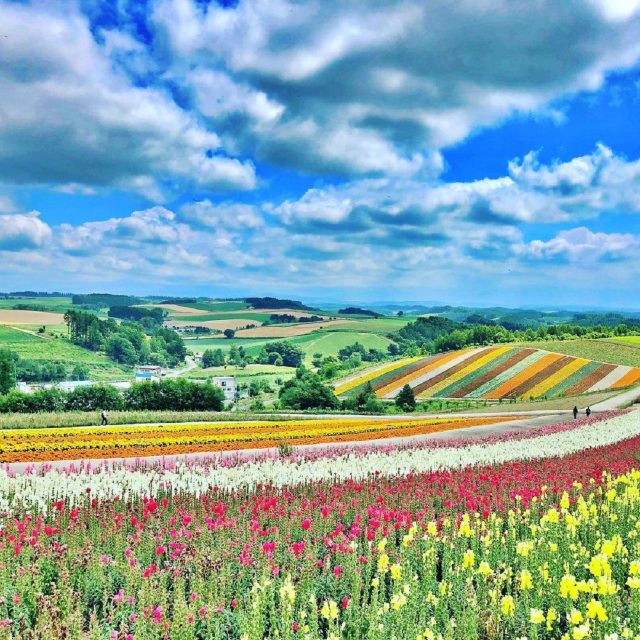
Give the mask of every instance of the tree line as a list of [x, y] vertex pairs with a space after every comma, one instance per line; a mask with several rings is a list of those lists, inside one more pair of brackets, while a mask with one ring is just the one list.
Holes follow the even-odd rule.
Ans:
[[221, 411], [224, 407], [224, 394], [220, 388], [208, 382], [203, 384], [189, 381], [185, 379], [172, 379], [152, 383], [146, 382], [134, 383], [129, 389], [121, 390], [109, 385], [94, 385], [78, 387], [68, 393], [56, 387], [38, 390], [32, 393], [27, 393], [12, 389], [0, 397], [0, 413], [32, 413], [47, 412], [116, 410], [121, 411], [157, 410], [184, 411]]

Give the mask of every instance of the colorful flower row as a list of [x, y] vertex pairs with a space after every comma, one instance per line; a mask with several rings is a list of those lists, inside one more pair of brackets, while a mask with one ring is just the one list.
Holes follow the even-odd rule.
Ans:
[[330, 442], [345, 442], [397, 437], [419, 436], [493, 423], [513, 421], [511, 416], [467, 418], [462, 417], [405, 419], [401, 418], [340, 419], [245, 422], [151, 426], [130, 426], [4, 430], [0, 431], [0, 462], [49, 461], [86, 458], [132, 457], [272, 447], [284, 442], [293, 445], [306, 445]]
[[[452, 447], [466, 453], [480, 447], [524, 445], [518, 459], [500, 464], [394, 475], [367, 474], [363, 479], [308, 479], [301, 463], [299, 476], [286, 486], [224, 487], [208, 476], [208, 484], [188, 486], [197, 467], [184, 466], [179, 487], [157, 470], [143, 468], [137, 488], [100, 467], [91, 472], [60, 476], [56, 492], [65, 496], [65, 483], [83, 483], [83, 493], [73, 500], [64, 497], [48, 502], [46, 512], [18, 490], [21, 477], [27, 483], [44, 476], [21, 476], [0, 481], [13, 512], [0, 520], [0, 636], [3, 640], [61, 638], [72, 640], [243, 640], [286, 639], [461, 640], [469, 638], [565, 638], [569, 640], [635, 638], [640, 631], [640, 473], [633, 471], [640, 445], [638, 417], [634, 412], [607, 418], [605, 423], [588, 420], [533, 438], [521, 436], [489, 444]], [[541, 452], [538, 443], [548, 437], [566, 445], [573, 436], [574, 453], [546, 458], [527, 455]], [[618, 439], [603, 447], [604, 435], [615, 432]], [[230, 468], [240, 477], [249, 469]]]
[[394, 398], [405, 384], [409, 384], [420, 398], [459, 398], [498, 399], [554, 397], [621, 388], [640, 382], [640, 368], [602, 363], [546, 351], [519, 347], [499, 346], [471, 348], [439, 355], [415, 362], [410, 366], [402, 359], [396, 368], [372, 371], [362, 378], [355, 377], [335, 388], [339, 394], [363, 387], [366, 382], [370, 382], [379, 398]]

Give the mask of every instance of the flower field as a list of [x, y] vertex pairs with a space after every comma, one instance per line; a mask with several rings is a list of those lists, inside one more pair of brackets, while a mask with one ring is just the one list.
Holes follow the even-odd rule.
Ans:
[[0, 469], [0, 639], [138, 640], [389, 639], [430, 640], [540, 638], [609, 640], [640, 637], [640, 476], [640, 416], [634, 411], [609, 413], [537, 429], [456, 441], [425, 442], [375, 448], [366, 445], [295, 453], [286, 459], [270, 453], [145, 465], [136, 462], [58, 469], [41, 466], [19, 475]]
[[133, 426], [9, 429], [0, 430], [0, 462], [29, 462], [95, 458], [135, 457], [273, 447], [285, 442], [291, 445], [305, 445], [329, 442], [374, 440], [383, 438], [416, 436], [512, 420], [514, 417], [505, 416], [500, 418], [423, 418], [410, 420], [391, 418], [380, 420], [363, 418], [277, 421], [255, 421], [179, 424], [156, 426]]
[[419, 397], [426, 398], [524, 399], [547, 398], [614, 389], [620, 389], [640, 382], [640, 368], [598, 362], [537, 349], [506, 345], [466, 349], [424, 358], [398, 361], [382, 369], [376, 369], [337, 385], [336, 393], [343, 396], [358, 392], [369, 382], [380, 398], [394, 398], [405, 384], [409, 384]]

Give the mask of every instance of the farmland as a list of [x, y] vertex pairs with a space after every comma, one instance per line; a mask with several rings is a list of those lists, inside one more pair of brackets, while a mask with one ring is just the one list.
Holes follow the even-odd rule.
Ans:
[[540, 349], [547, 349], [575, 357], [635, 367], [640, 367], [640, 348], [638, 344], [640, 337], [636, 336], [597, 340], [590, 340], [578, 339], [547, 342], [518, 343], [522, 346]]
[[341, 396], [356, 393], [370, 383], [379, 398], [394, 399], [404, 385], [409, 384], [417, 396], [423, 398], [472, 398], [489, 400], [550, 398], [623, 388], [640, 382], [640, 368], [600, 362], [518, 345], [500, 345], [502, 346], [470, 348], [429, 357], [408, 358], [394, 362], [336, 383], [335, 392]]
[[116, 364], [106, 356], [74, 345], [64, 338], [47, 336], [43, 337], [37, 334], [27, 332], [8, 326], [0, 325], [0, 346], [9, 349], [17, 354], [21, 359], [35, 361], [48, 361], [61, 362], [70, 367], [80, 364], [87, 366], [92, 380], [98, 381], [121, 380], [130, 377], [132, 371]]
[[0, 470], [0, 504], [6, 517], [0, 549], [0, 571], [8, 595], [1, 603], [4, 638], [166, 638], [260, 640], [268, 637], [349, 640], [508, 638], [598, 638], [633, 637], [640, 624], [637, 611], [640, 565], [636, 557], [640, 476], [636, 471], [640, 429], [637, 413], [613, 413], [523, 432], [514, 431], [462, 441], [422, 442], [376, 448], [361, 446], [293, 453], [289, 458], [265, 454], [226, 460], [213, 456], [186, 462], [128, 462], [101, 466], [98, 474], [75, 469], [44, 468], [23, 476]]

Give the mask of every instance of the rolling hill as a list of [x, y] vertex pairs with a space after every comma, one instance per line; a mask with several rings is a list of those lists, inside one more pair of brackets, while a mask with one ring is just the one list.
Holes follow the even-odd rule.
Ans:
[[640, 382], [640, 368], [626, 365], [614, 364], [518, 345], [501, 345], [497, 346], [476, 347], [425, 357], [403, 359], [382, 365], [336, 383], [335, 390], [338, 396], [355, 394], [369, 382], [379, 398], [393, 399], [405, 384], [409, 384], [419, 398], [470, 398], [490, 400], [551, 398], [626, 387]]

